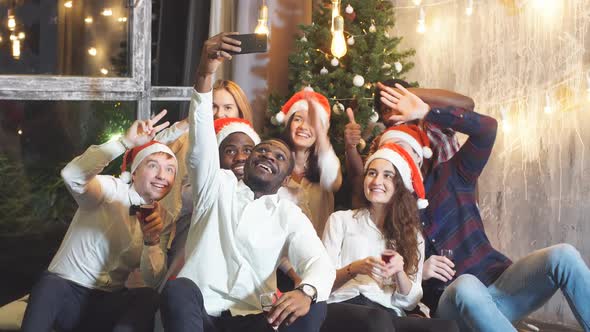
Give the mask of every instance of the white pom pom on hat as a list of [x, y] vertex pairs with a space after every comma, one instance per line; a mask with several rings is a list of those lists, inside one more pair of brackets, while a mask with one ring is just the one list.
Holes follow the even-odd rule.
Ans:
[[275, 118], [278, 123], [285, 124], [292, 115], [298, 111], [303, 110], [307, 110], [307, 98], [314, 98], [321, 106], [325, 112], [321, 112], [320, 116], [323, 122], [327, 125], [329, 125], [331, 110], [328, 99], [320, 93], [314, 92], [312, 88], [308, 86], [301, 91], [294, 94], [282, 107], [280, 112], [275, 115]]

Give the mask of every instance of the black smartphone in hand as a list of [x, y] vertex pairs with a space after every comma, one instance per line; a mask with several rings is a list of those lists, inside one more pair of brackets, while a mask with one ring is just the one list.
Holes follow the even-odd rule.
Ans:
[[248, 34], [230, 35], [227, 37], [237, 40], [241, 41], [241, 45], [239, 47], [241, 48], [241, 52], [237, 52], [229, 51], [228, 53], [234, 55], [256, 53], [262, 53], [267, 52], [267, 34], [259, 34], [251, 33], [253, 34]]

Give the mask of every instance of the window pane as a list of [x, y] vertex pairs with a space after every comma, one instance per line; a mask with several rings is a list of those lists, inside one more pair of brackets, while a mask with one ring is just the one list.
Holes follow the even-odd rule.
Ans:
[[158, 114], [161, 110], [165, 109], [167, 110], [167, 114], [162, 121], [169, 121], [171, 125], [178, 121], [187, 117], [188, 115], [189, 101], [153, 101], [151, 104], [151, 110], [153, 114]]
[[0, 74], [34, 74], [84, 76], [107, 76], [124, 77], [130, 74], [129, 62], [130, 44], [128, 40], [131, 10], [125, 7], [126, 0], [97, 1], [93, 0], [22, 0], [18, 1], [0, 1]]
[[[29, 292], [31, 287], [54, 255], [76, 210], [77, 206], [61, 180], [60, 171], [68, 162], [81, 153], [90, 145], [104, 142], [117, 133], [122, 133], [134, 120], [136, 112], [136, 102], [44, 101], [14, 101], [0, 100], [0, 247], [5, 254], [0, 256], [0, 273], [3, 277], [3, 283], [11, 286], [2, 288], [0, 292], [0, 304], [5, 304]], [[120, 158], [106, 168], [105, 173], [119, 174]]]

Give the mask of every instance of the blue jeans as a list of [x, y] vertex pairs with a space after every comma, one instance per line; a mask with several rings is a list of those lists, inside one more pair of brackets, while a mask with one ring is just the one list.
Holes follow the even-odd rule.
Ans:
[[446, 289], [440, 298], [437, 313], [437, 317], [456, 320], [459, 324], [461, 331], [516, 331], [512, 323], [517, 321], [539, 308], [551, 298], [557, 290], [561, 289], [579, 323], [585, 331], [590, 331], [590, 271], [576, 249], [568, 244], [560, 244], [538, 250], [519, 260], [509, 267], [494, 283], [487, 287], [472, 275], [461, 275]]

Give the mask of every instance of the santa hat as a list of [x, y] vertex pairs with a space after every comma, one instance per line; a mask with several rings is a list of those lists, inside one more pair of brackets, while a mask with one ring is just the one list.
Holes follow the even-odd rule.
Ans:
[[232, 134], [238, 132], [243, 133], [250, 137], [256, 146], [260, 142], [260, 138], [253, 128], [250, 122], [244, 119], [238, 118], [222, 118], [214, 121], [214, 126], [216, 134], [218, 146], [220, 146], [223, 140]]
[[427, 208], [428, 202], [425, 198], [425, 191], [421, 174], [417, 166], [408, 152], [398, 145], [393, 143], [386, 143], [367, 159], [364, 167], [365, 171], [373, 160], [378, 159], [383, 159], [392, 163], [401, 177], [405, 187], [411, 192], [415, 193], [418, 197], [417, 204], [419, 209]]
[[[145, 144], [126, 151], [123, 160], [121, 167], [121, 174], [119, 178], [126, 183], [130, 183], [132, 178], [131, 176], [144, 159], [148, 156], [155, 153], [165, 153], [173, 157], [177, 164], [177, 158], [169, 147], [157, 141], [153, 140]], [[131, 164], [130, 172], [126, 171], [127, 165]]]
[[280, 124], [286, 123], [291, 116], [296, 112], [301, 111], [308, 110], [308, 104], [306, 98], [315, 99], [321, 106], [325, 112], [320, 112], [320, 118], [324, 124], [328, 127], [331, 113], [330, 105], [328, 99], [323, 95], [314, 91], [310, 88], [305, 88], [305, 89], [296, 93], [282, 106], [281, 111], [276, 114], [275, 117], [276, 121]]
[[430, 148], [430, 141], [426, 133], [416, 125], [403, 124], [401, 125], [393, 126], [387, 129], [382, 135], [379, 142], [380, 145], [387, 143], [387, 141], [397, 138], [407, 142], [420, 157], [420, 165], [424, 158], [428, 159], [432, 157], [432, 151]]

